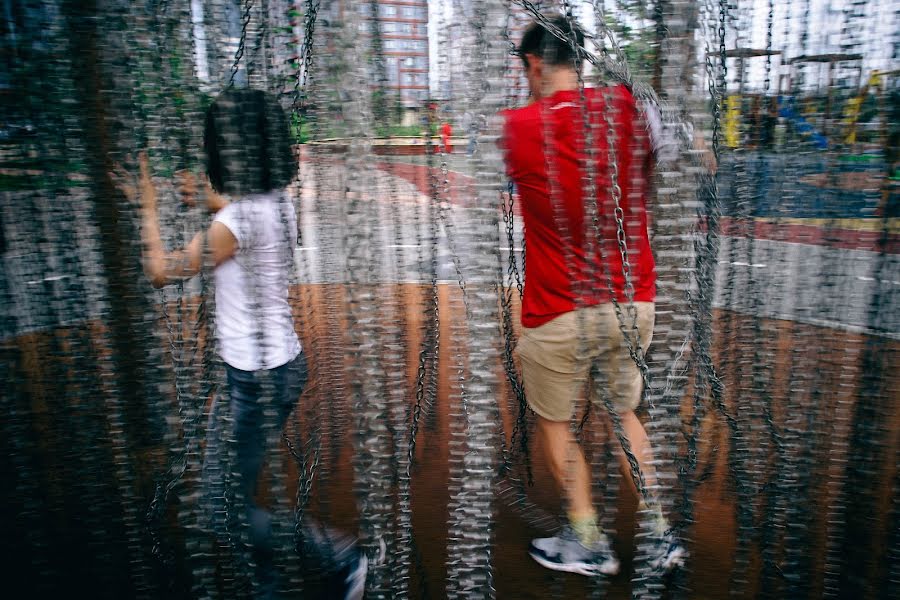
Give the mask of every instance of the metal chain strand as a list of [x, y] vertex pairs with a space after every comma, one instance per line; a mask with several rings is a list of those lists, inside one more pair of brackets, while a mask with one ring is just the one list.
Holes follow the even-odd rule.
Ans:
[[243, 7], [243, 12], [241, 20], [241, 30], [237, 48], [231, 68], [228, 86], [233, 86], [240, 67], [240, 64], [245, 52], [245, 47], [248, 27], [250, 23], [253, 4], [253, 0], [245, 0]]

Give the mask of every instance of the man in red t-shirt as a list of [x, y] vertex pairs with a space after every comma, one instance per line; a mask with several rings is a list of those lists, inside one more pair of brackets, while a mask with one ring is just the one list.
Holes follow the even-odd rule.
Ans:
[[[647, 351], [653, 331], [656, 273], [647, 230], [646, 196], [652, 165], [650, 138], [644, 117], [629, 89], [623, 85], [581, 91], [572, 45], [552, 35], [538, 22], [525, 31], [519, 49], [534, 102], [523, 108], [506, 111], [503, 141], [508, 174], [518, 189], [524, 219], [527, 254], [525, 287], [522, 305], [522, 333], [517, 347], [528, 403], [537, 416], [537, 431], [552, 474], [568, 500], [569, 526], [556, 536], [532, 541], [530, 555], [547, 568], [590, 575], [617, 573], [619, 565], [607, 538], [599, 528], [591, 493], [590, 469], [570, 427], [575, 401], [589, 379], [594, 379], [589, 400], [599, 402], [599, 386], [605, 386], [649, 487], [656, 482], [646, 431], [634, 412], [641, 399], [642, 379], [622, 332]], [[659, 535], [652, 561], [662, 569], [682, 563], [685, 551], [671, 533], [659, 508], [653, 509]], [[550, 20], [581, 48], [584, 34], [560, 15]], [[627, 307], [632, 300], [636, 315], [636, 333]], [[618, 239], [623, 232], [627, 250], [625, 262]], [[631, 473], [624, 455], [620, 452], [625, 473]], [[612, 299], [620, 303], [620, 319]]]

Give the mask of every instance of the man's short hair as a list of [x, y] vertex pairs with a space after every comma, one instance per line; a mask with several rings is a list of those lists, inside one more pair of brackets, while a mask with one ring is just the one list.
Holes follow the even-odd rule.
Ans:
[[296, 174], [297, 162], [292, 152], [290, 133], [286, 116], [278, 101], [271, 95], [261, 90], [232, 88], [221, 93], [206, 111], [204, 133], [204, 147], [207, 159], [207, 173], [213, 189], [220, 193], [237, 197], [265, 193], [286, 187]]
[[573, 21], [560, 14], [546, 17], [547, 21], [559, 29], [565, 36], [567, 40], [562, 40], [552, 33], [550, 33], [540, 21], [534, 21], [525, 31], [518, 49], [518, 54], [528, 66], [526, 54], [531, 54], [541, 58], [547, 63], [553, 65], [572, 64], [576, 55], [571, 43], [573, 39], [578, 47], [584, 47], [584, 34], [581, 28]]

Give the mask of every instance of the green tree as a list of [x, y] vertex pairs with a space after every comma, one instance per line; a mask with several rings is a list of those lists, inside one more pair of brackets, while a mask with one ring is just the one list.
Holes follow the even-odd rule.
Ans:
[[659, 40], [663, 33], [657, 18], [662, 7], [662, 0], [617, 0], [614, 10], [606, 11], [604, 15], [607, 26], [613, 34], [626, 59], [633, 74], [641, 79], [650, 80], [656, 75]]

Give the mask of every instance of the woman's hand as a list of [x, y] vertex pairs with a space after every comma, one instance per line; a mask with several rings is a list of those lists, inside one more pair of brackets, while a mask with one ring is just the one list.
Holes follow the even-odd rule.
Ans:
[[181, 195], [182, 202], [189, 207], [194, 207], [196, 203], [197, 184], [195, 175], [188, 169], [183, 169], [175, 172], [175, 177], [178, 188]]
[[116, 163], [109, 175], [114, 184], [125, 196], [131, 202], [137, 202], [138, 189], [133, 176], [120, 164]]
[[141, 151], [138, 156], [139, 172], [139, 180], [140, 200], [142, 208], [149, 213], [156, 214], [157, 208], [157, 202], [156, 191], [153, 185], [152, 179], [150, 174], [149, 161], [146, 151]]
[[[199, 232], [185, 248], [166, 252], [162, 244], [157, 210], [157, 197], [150, 173], [148, 158], [146, 152], [141, 152], [138, 157], [139, 173], [136, 186], [133, 177], [118, 164], [110, 175], [116, 184], [131, 201], [139, 200], [141, 207], [141, 236], [143, 244], [143, 262], [145, 274], [153, 286], [159, 288], [174, 280], [189, 278], [199, 271], [202, 263], [204, 234]], [[220, 223], [213, 223], [208, 234], [214, 260], [217, 265], [232, 256], [237, 251], [237, 241], [228, 229]], [[177, 174], [178, 184], [185, 202], [195, 203], [197, 185], [195, 175], [181, 171]], [[209, 187], [206, 194], [208, 209], [213, 212], [226, 205], [228, 200], [217, 194]]]
[[109, 175], [115, 185], [126, 197], [129, 201], [139, 202], [142, 208], [155, 211], [157, 207], [155, 191], [150, 174], [148, 156], [143, 150], [138, 156], [139, 170], [139, 175], [137, 179], [120, 164], [116, 163]]
[[[177, 171], [176, 176], [183, 203], [191, 207], [195, 207], [198, 188], [198, 177], [188, 169]], [[205, 203], [207, 211], [211, 214], [215, 214], [222, 208], [228, 204], [227, 200], [213, 189], [208, 180], [206, 179], [204, 189]]]
[[144, 272], [154, 287], [162, 287], [166, 282], [166, 255], [163, 249], [158, 221], [156, 192], [151, 179], [147, 153], [143, 151], [138, 155], [139, 175], [136, 182], [132, 174], [117, 163], [109, 176], [130, 202], [139, 202], [141, 207], [141, 236], [143, 244], [143, 256]]

